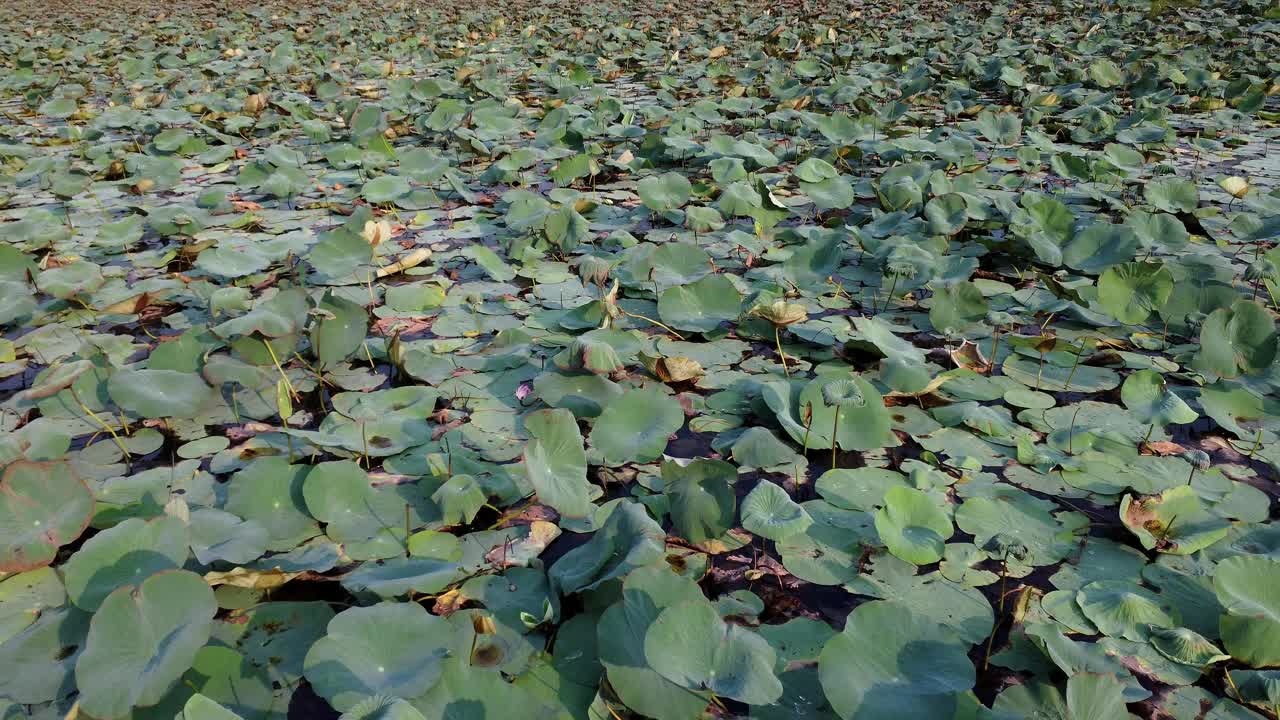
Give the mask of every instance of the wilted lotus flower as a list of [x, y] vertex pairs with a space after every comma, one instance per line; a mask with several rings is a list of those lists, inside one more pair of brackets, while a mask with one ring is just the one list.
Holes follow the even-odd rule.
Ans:
[[804, 305], [796, 303], [789, 303], [784, 300], [778, 300], [768, 305], [758, 305], [751, 310], [751, 314], [761, 317], [776, 327], [784, 327], [807, 320], [807, 310]]
[[1236, 199], [1242, 199], [1246, 196], [1250, 189], [1250, 185], [1246, 179], [1238, 176], [1228, 176], [1220, 179], [1218, 183], [1221, 188]]
[[392, 236], [392, 228], [389, 222], [385, 220], [379, 221], [366, 221], [361, 235], [372, 247], [376, 247], [388, 239]]
[[248, 114], [256, 115], [261, 112], [266, 108], [268, 100], [267, 94], [263, 93], [256, 93], [246, 97], [243, 104], [243, 111]]

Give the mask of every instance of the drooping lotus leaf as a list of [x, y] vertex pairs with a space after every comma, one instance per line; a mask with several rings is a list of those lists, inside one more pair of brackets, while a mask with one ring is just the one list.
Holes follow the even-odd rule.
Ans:
[[140, 582], [153, 574], [166, 570], [182, 567], [188, 556], [188, 528], [179, 518], [162, 516], [150, 521], [132, 517], [90, 538], [67, 562], [63, 570], [68, 596], [75, 605], [87, 611], [95, 611], [112, 592], [123, 585]]
[[959, 695], [972, 687], [975, 681], [975, 670], [967, 655], [968, 648], [952, 631], [893, 602], [873, 601], [859, 606], [850, 613], [843, 631], [827, 642], [818, 661], [822, 686], [831, 705], [844, 720], [869, 720], [900, 715], [923, 717], [950, 717], [958, 707]]
[[317, 693], [340, 711], [348, 711], [370, 696], [381, 695], [410, 699], [423, 695], [440, 679], [451, 638], [446, 620], [430, 614], [417, 603], [382, 603], [368, 607], [353, 607], [338, 614], [329, 622], [327, 635], [316, 642], [305, 657], [305, 675]]
[[742, 626], [725, 622], [712, 604], [701, 598], [676, 604], [663, 609], [646, 633], [644, 643], [646, 660], [659, 674], [677, 684], [693, 690], [706, 690], [753, 705], [767, 705], [778, 699], [783, 689], [774, 672], [775, 652], [763, 638]]
[[673, 523], [680, 536], [694, 543], [702, 543], [719, 537], [732, 527], [736, 512], [736, 497], [733, 485], [737, 478], [737, 469], [723, 460], [696, 459], [685, 465], [670, 460], [662, 464], [663, 489], [668, 498]]
[[94, 513], [94, 496], [69, 462], [36, 462], [21, 460], [7, 465], [0, 477], [0, 572], [10, 573], [30, 570], [50, 564], [60, 547], [78, 538], [88, 525]]
[[538, 495], [539, 500], [553, 508], [562, 515], [570, 517], [585, 517], [590, 509], [590, 484], [587, 478], [587, 461], [582, 438], [573, 413], [564, 409], [536, 411], [525, 417], [525, 427], [531, 438], [525, 448], [525, 466], [531, 483]]
[[266, 528], [254, 521], [245, 521], [230, 513], [212, 508], [203, 508], [190, 513], [190, 543], [192, 551], [198, 562], [207, 565], [220, 561], [238, 565], [247, 564], [258, 558], [265, 552], [268, 536]]
[[108, 391], [113, 401], [126, 411], [143, 418], [186, 418], [195, 417], [211, 403], [215, 397], [213, 391], [198, 374], [167, 370], [144, 369], [140, 370], [123, 370], [113, 373], [108, 382]]
[[1223, 538], [1228, 531], [1229, 523], [1210, 512], [1194, 489], [1189, 486], [1177, 486], [1157, 495], [1138, 498], [1127, 494], [1120, 504], [1120, 516], [1125, 525], [1138, 537], [1144, 547], [1171, 554], [1188, 555], [1205, 548]]
[[152, 575], [136, 586], [127, 584], [118, 587], [104, 600], [92, 620], [84, 649], [76, 663], [76, 682], [81, 694], [79, 702], [82, 709], [96, 717], [113, 718], [124, 716], [134, 707], [145, 707], [160, 702], [192, 664], [199, 650], [208, 641], [216, 605], [213, 592], [200, 576], [187, 571], [173, 570]]
[[548, 573], [554, 587], [562, 595], [592, 589], [611, 579], [622, 577], [636, 568], [651, 564], [663, 555], [666, 533], [647, 513], [642, 504], [624, 501], [614, 508], [606, 521], [592, 536], [588, 542], [568, 552], [553, 564]]
[[1219, 563], [1214, 573], [1213, 584], [1217, 597], [1225, 611], [1220, 620], [1220, 628], [1224, 647], [1234, 658], [1258, 668], [1280, 664], [1280, 561], [1270, 557], [1242, 555], [1228, 558]]
[[759, 482], [743, 501], [741, 511], [743, 527], [752, 533], [771, 540], [780, 541], [805, 531], [814, 521], [804, 508], [793, 500], [782, 487], [764, 478]]
[[1193, 630], [1183, 627], [1172, 628], [1159, 626], [1152, 626], [1149, 631], [1149, 642], [1161, 654], [1173, 661], [1195, 667], [1200, 668], [1229, 659], [1230, 655], [1225, 654], [1209, 640]]
[[964, 281], [936, 289], [932, 299], [929, 312], [929, 320], [936, 330], [945, 334], [957, 333], [983, 321], [987, 317], [988, 303], [980, 290], [973, 282]]
[[368, 315], [363, 307], [330, 291], [321, 299], [316, 308], [316, 317], [311, 326], [310, 337], [314, 353], [321, 367], [328, 368], [348, 358], [359, 349], [364, 342], [368, 323]]
[[952, 521], [931, 496], [917, 489], [905, 487], [892, 487], [884, 494], [884, 505], [876, 514], [875, 522], [877, 531], [891, 553], [900, 558], [917, 565], [927, 565], [938, 561], [942, 558], [945, 542], [953, 533]]
[[600, 660], [607, 672], [609, 683], [628, 706], [646, 715], [663, 720], [692, 720], [702, 713], [709, 701], [709, 693], [691, 690], [666, 678], [649, 665], [645, 650], [647, 633], [664, 609], [685, 602], [703, 601], [702, 592], [692, 579], [678, 575], [662, 564], [636, 569], [625, 578], [621, 598], [602, 613], [597, 629]]
[[1103, 634], [1138, 641], [1148, 640], [1148, 625], [1169, 628], [1177, 627], [1180, 620], [1176, 611], [1168, 603], [1152, 592], [1130, 581], [1120, 580], [1103, 580], [1088, 584], [1077, 592], [1076, 601], [1083, 613]]
[[1189, 423], [1195, 421], [1199, 415], [1183, 401], [1181, 397], [1170, 391], [1164, 377], [1154, 370], [1140, 370], [1126, 378], [1121, 390], [1121, 397], [1127, 409], [1141, 421], [1160, 425]]
[[684, 422], [684, 412], [676, 399], [651, 387], [630, 389], [612, 401], [596, 420], [590, 434], [591, 445], [602, 453], [606, 463], [617, 464], [628, 462], [651, 462], [659, 457], [665, 449], [670, 435], [678, 431]]
[[1232, 377], [1259, 372], [1271, 364], [1277, 353], [1277, 339], [1274, 319], [1260, 304], [1246, 300], [1238, 300], [1229, 308], [1220, 308], [1212, 312], [1201, 327], [1199, 352], [1193, 357], [1192, 368], [1213, 377]]

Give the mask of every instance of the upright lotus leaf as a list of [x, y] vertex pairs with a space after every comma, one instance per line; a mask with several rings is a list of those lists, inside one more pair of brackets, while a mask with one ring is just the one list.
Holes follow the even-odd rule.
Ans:
[[735, 285], [723, 274], [713, 274], [689, 284], [673, 287], [663, 291], [659, 297], [658, 310], [660, 318], [666, 323], [677, 329], [699, 332], [706, 332], [716, 329], [723, 322], [735, 320], [741, 312], [741, 297]]
[[8, 465], [0, 478], [0, 572], [8, 573], [21, 572], [49, 565], [60, 547], [75, 540], [87, 527], [94, 513], [94, 496], [69, 462], [38, 462], [19, 460]]
[[1214, 570], [1213, 584], [1218, 600], [1225, 611], [1220, 620], [1220, 629], [1225, 649], [1236, 659], [1255, 667], [1280, 666], [1280, 560], [1260, 555], [1239, 555], [1222, 560]]
[[683, 175], [674, 171], [659, 175], [644, 177], [638, 184], [637, 191], [644, 206], [658, 213], [665, 213], [679, 208], [689, 201], [692, 191], [692, 187], [688, 179]]
[[1131, 716], [1128, 711], [1123, 693], [1124, 685], [1116, 675], [1104, 673], [1078, 673], [1070, 677], [1067, 682], [1066, 703], [1067, 716], [1063, 720], [1072, 720], [1088, 718], [1092, 720], [1130, 720]]
[[781, 541], [805, 531], [812, 525], [813, 519], [802, 505], [796, 503], [780, 485], [763, 478], [743, 500], [741, 512], [743, 527], [754, 534], [775, 541]]
[[645, 641], [649, 630], [664, 609], [681, 603], [703, 600], [702, 589], [690, 578], [675, 574], [664, 562], [637, 569], [626, 577], [622, 587], [621, 599], [604, 611], [597, 626], [597, 636], [600, 660], [607, 673], [609, 683], [628, 707], [647, 716], [663, 720], [693, 720], [701, 715], [710, 701], [709, 693], [693, 691], [666, 678], [649, 665], [645, 652]]
[[1177, 395], [1170, 391], [1164, 377], [1154, 370], [1140, 370], [1127, 377], [1121, 389], [1121, 397], [1126, 407], [1139, 421], [1158, 425], [1162, 427], [1169, 424], [1183, 424], [1194, 422], [1199, 416], [1197, 412], [1191, 408]]
[[647, 631], [644, 642], [646, 660], [659, 674], [677, 684], [695, 691], [704, 690], [753, 705], [769, 705], [782, 695], [782, 685], [774, 673], [775, 654], [768, 642], [754, 632], [736, 624], [726, 623], [711, 603], [700, 598], [673, 605], [664, 609]]
[[199, 650], [208, 641], [217, 604], [213, 592], [201, 577], [191, 572], [175, 570], [158, 573], [142, 581], [140, 585], [123, 585], [109, 595], [93, 617], [84, 650], [77, 661], [75, 671], [81, 709], [97, 718], [115, 718], [126, 716], [132, 708], [149, 706], [160, 702], [192, 664]]
[[74, 667], [83, 647], [91, 615], [73, 607], [45, 610], [36, 621], [15, 636], [0, 643], [0, 664], [8, 670], [0, 676], [0, 697], [26, 704], [35, 704], [53, 701], [68, 696], [75, 690]]
[[1020, 216], [1015, 216], [1011, 229], [1016, 234], [1023, 237], [1041, 262], [1055, 266], [1061, 265], [1063, 261], [1063, 247], [1072, 240], [1075, 234], [1075, 218], [1065, 204], [1054, 198], [1033, 193], [1023, 195], [1021, 202], [1024, 209]]
[[1148, 637], [1148, 626], [1172, 628], [1178, 626], [1180, 619], [1175, 609], [1156, 594], [1128, 580], [1101, 580], [1086, 585], [1077, 592], [1076, 601], [1082, 612], [1103, 634], [1135, 641], [1146, 641]]
[[587, 461], [582, 438], [575, 417], [568, 409], [534, 411], [525, 417], [525, 427], [530, 436], [524, 452], [525, 467], [530, 482], [542, 503], [548, 505], [564, 516], [576, 518], [585, 517], [591, 509], [590, 494], [591, 485], [587, 477]]
[[668, 496], [673, 524], [678, 534], [693, 543], [702, 543], [720, 537], [732, 527], [736, 512], [736, 495], [733, 488], [737, 478], [737, 469], [723, 460], [696, 459], [686, 465], [671, 461], [664, 462], [661, 469], [664, 493]]
[[638, 503], [622, 501], [613, 510], [602, 526], [596, 530], [589, 541], [567, 552], [552, 565], [548, 573], [554, 588], [562, 595], [590, 590], [612, 579], [622, 577], [636, 568], [645, 566], [661, 558], [664, 552], [666, 534], [660, 525], [649, 516], [644, 506]]
[[1280, 705], [1280, 670], [1247, 670], [1232, 673], [1232, 681], [1236, 686], [1240, 699], [1261, 708], [1273, 710]]
[[611, 402], [596, 420], [590, 434], [591, 445], [602, 453], [605, 464], [620, 464], [628, 462], [653, 462], [665, 451], [670, 435], [678, 431], [684, 423], [684, 411], [676, 399], [652, 387], [629, 389]]
[[1150, 315], [1159, 311], [1169, 299], [1174, 287], [1174, 276], [1163, 263], [1141, 262], [1131, 262], [1112, 266], [1103, 273], [1098, 282], [1098, 299], [1102, 309], [1122, 323], [1136, 325], [1145, 322]]
[[310, 466], [290, 464], [285, 456], [259, 458], [232, 476], [227, 486], [224, 509], [248, 521], [254, 521], [268, 529], [268, 550], [288, 551], [319, 533], [319, 527], [314, 518], [308, 513], [304, 493], [304, 482]]
[[329, 622], [327, 635], [316, 642], [306, 655], [304, 674], [317, 693], [339, 711], [348, 711], [370, 696], [382, 695], [410, 699], [421, 696], [439, 681], [452, 639], [447, 622], [442, 618], [430, 614], [418, 603], [382, 603], [368, 607], [353, 607], [338, 614]]
[[1124, 496], [1120, 506], [1120, 519], [1139, 539], [1145, 548], [1178, 555], [1190, 555], [1222, 539], [1228, 533], [1229, 523], [1211, 512], [1193, 488], [1185, 484], [1167, 490], [1160, 494], [1144, 497]]
[[1195, 370], [1210, 376], [1228, 378], [1260, 372], [1271, 365], [1277, 353], [1277, 338], [1274, 318], [1258, 303], [1241, 299], [1228, 308], [1220, 308], [1212, 312], [1201, 328], [1199, 350], [1191, 364]]
[[804, 244], [793, 249], [791, 255], [782, 263], [782, 274], [786, 279], [800, 287], [806, 287], [825, 282], [839, 266], [843, 258], [843, 246], [844, 238], [837, 232], [826, 231], [813, 233]]
[[997, 113], [987, 110], [980, 113], [975, 124], [979, 132], [990, 142], [1007, 146], [1017, 143], [1022, 133], [1022, 120], [1017, 114], [1005, 112]]
[[368, 313], [359, 305], [330, 291], [321, 299], [314, 312], [315, 318], [311, 324], [310, 336], [314, 354], [323, 368], [328, 368], [348, 358], [359, 349], [364, 342], [368, 323]]
[[175, 715], [174, 720], [243, 720], [240, 716], [211, 699], [201, 694], [195, 693], [187, 700], [179, 714]]
[[90, 538], [62, 567], [69, 599], [77, 606], [88, 611], [96, 611], [111, 592], [124, 585], [137, 582], [162, 571], [182, 567], [188, 556], [188, 528], [179, 518], [163, 516], [150, 521], [132, 517]]
[[140, 370], [121, 370], [112, 374], [108, 382], [108, 391], [112, 400], [123, 409], [140, 418], [194, 418], [214, 400], [214, 392], [199, 374], [169, 370], [144, 369]]
[[843, 631], [827, 642], [819, 658], [819, 671], [822, 686], [831, 705], [843, 720], [876, 720], [889, 717], [953, 717], [961, 695], [975, 684], [975, 670], [967, 655], [968, 647], [951, 629], [916, 614], [896, 602], [872, 601], [856, 607], [847, 618]]
[[876, 513], [875, 524], [877, 532], [892, 554], [899, 558], [917, 565], [926, 565], [942, 560], [945, 542], [954, 532], [950, 519], [930, 495], [914, 488], [902, 487], [892, 487], [885, 494], [883, 507]]
[[946, 335], [961, 332], [982, 322], [987, 318], [988, 303], [979, 288], [968, 280], [936, 289], [932, 298], [929, 313], [930, 322], [936, 330]]

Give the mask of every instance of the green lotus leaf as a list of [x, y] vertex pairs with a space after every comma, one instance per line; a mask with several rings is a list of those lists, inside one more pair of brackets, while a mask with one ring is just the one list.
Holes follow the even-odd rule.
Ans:
[[1098, 298], [1102, 308], [1122, 323], [1137, 325], [1145, 322], [1150, 315], [1159, 311], [1169, 299], [1174, 287], [1174, 279], [1171, 272], [1162, 263], [1132, 262], [1113, 266], [1104, 271], [1098, 282]]
[[368, 316], [364, 308], [351, 301], [329, 292], [320, 301], [316, 308], [316, 320], [312, 323], [310, 336], [314, 352], [322, 368], [330, 367], [348, 358], [360, 348], [364, 342], [368, 323]]
[[368, 698], [358, 703], [342, 714], [339, 720], [425, 720], [424, 716], [409, 702], [401, 698], [383, 695], [377, 695]]
[[653, 388], [635, 388], [627, 391], [612, 401], [596, 420], [590, 434], [591, 446], [601, 452], [606, 463], [615, 464], [630, 462], [651, 462], [659, 457], [666, 449], [670, 435], [678, 431], [684, 423], [684, 412], [676, 399]]
[[929, 320], [935, 329], [945, 334], [958, 333], [984, 321], [988, 310], [988, 302], [978, 287], [969, 280], [941, 287], [935, 291], [929, 310]]
[[317, 693], [339, 711], [349, 711], [370, 696], [386, 696], [410, 699], [421, 696], [440, 680], [451, 637], [446, 621], [430, 614], [417, 603], [382, 603], [368, 607], [354, 607], [339, 613], [329, 622], [327, 634], [312, 646], [305, 659], [305, 675]]
[[850, 613], [843, 631], [827, 642], [818, 661], [821, 684], [831, 705], [843, 720], [869, 720], [902, 714], [917, 717], [949, 717], [957, 710], [960, 694], [974, 686], [975, 670], [967, 655], [968, 648], [949, 628], [934, 623], [893, 602], [873, 601], [859, 606]]
[[1121, 389], [1121, 397], [1127, 409], [1141, 421], [1160, 425], [1189, 423], [1194, 421], [1200, 416], [1177, 395], [1170, 391], [1163, 376], [1152, 370], [1141, 370], [1127, 377]]
[[541, 501], [566, 517], [584, 517], [589, 513], [591, 485], [587, 478], [587, 461], [582, 438], [574, 415], [567, 409], [535, 411], [525, 417], [525, 426], [531, 438], [526, 446], [524, 455], [529, 481]]
[[182, 567], [188, 556], [188, 527], [178, 518], [162, 516], [150, 521], [132, 517], [90, 538], [68, 560], [63, 569], [68, 596], [75, 605], [87, 611], [96, 611], [108, 596], [119, 587], [139, 582], [161, 571]]
[[1280, 561], [1270, 557], [1242, 555], [1228, 558], [1218, 564], [1213, 577], [1214, 591], [1225, 612], [1221, 617], [1220, 628], [1224, 647], [1233, 657], [1255, 667], [1265, 667], [1280, 664]]
[[94, 496], [69, 462], [38, 462], [19, 460], [8, 465], [0, 478], [0, 572], [10, 573], [31, 570], [48, 565], [53, 561], [59, 548], [77, 539], [87, 527], [94, 513]]
[[0, 676], [0, 696], [25, 704], [37, 704], [61, 699], [75, 691], [74, 667], [83, 649], [89, 626], [90, 614], [73, 607], [48, 610], [22, 631], [0, 644], [0, 660], [9, 671]]
[[1077, 592], [1076, 601], [1083, 613], [1103, 634], [1138, 641], [1146, 641], [1148, 637], [1148, 626], [1171, 628], [1178, 626], [1180, 619], [1174, 609], [1154, 593], [1131, 582], [1122, 580], [1103, 580], [1088, 584]]
[[706, 332], [716, 329], [723, 322], [735, 320], [741, 312], [741, 296], [732, 282], [724, 274], [713, 274], [689, 284], [666, 289], [659, 297], [658, 310], [660, 318], [675, 329], [699, 332]]
[[1277, 352], [1277, 338], [1274, 318], [1259, 304], [1245, 300], [1238, 300], [1229, 308], [1220, 308], [1212, 312], [1201, 328], [1199, 352], [1193, 357], [1192, 368], [1211, 376], [1230, 378], [1259, 372], [1272, 364]]
[[721, 536], [732, 527], [736, 512], [736, 496], [734, 490], [738, 470], [732, 465], [722, 460], [696, 459], [686, 465], [671, 461], [664, 462], [661, 469], [664, 493], [668, 498], [673, 523], [680, 536], [694, 543], [703, 543]]
[[126, 716], [132, 708], [159, 703], [193, 663], [200, 649], [208, 641], [216, 605], [213, 592], [200, 576], [187, 571], [173, 570], [158, 573], [143, 580], [140, 585], [123, 584], [107, 596], [93, 617], [84, 649], [76, 663], [75, 673], [82, 710], [96, 717], [111, 718]]
[[649, 665], [668, 680], [695, 691], [704, 690], [753, 705], [767, 705], [777, 700], [782, 693], [782, 687], [774, 672], [775, 652], [763, 638], [742, 626], [725, 622], [711, 603], [699, 598], [672, 605], [662, 610], [645, 634], [644, 649]]
[[247, 521], [253, 521], [266, 528], [268, 535], [267, 550], [288, 551], [320, 532], [315, 519], [308, 513], [304, 492], [304, 482], [310, 467], [302, 465], [291, 465], [286, 457], [266, 457], [254, 461], [232, 476], [228, 484], [224, 509]]
[[374, 488], [366, 471], [350, 460], [316, 464], [304, 479], [302, 492], [308, 513], [325, 524], [325, 534], [335, 542], [343, 544], [348, 555], [358, 559], [386, 558], [404, 554], [406, 540], [405, 534], [439, 519], [440, 515], [436, 507], [428, 497], [422, 481], [401, 483]]
[[813, 519], [803, 507], [792, 500], [782, 487], [768, 480], [761, 480], [742, 502], [742, 527], [755, 534], [774, 541], [781, 541], [799, 533], [805, 532], [813, 523]]
[[931, 198], [924, 206], [924, 216], [928, 223], [929, 231], [934, 235], [954, 236], [964, 229], [968, 219], [966, 203], [963, 196], [957, 193], [948, 193]]
[[554, 588], [563, 595], [592, 589], [611, 579], [622, 577], [636, 568], [645, 566], [661, 558], [665, 547], [666, 532], [648, 514], [643, 505], [624, 501], [616, 506], [602, 526], [594, 533], [588, 542], [571, 550], [557, 560], [548, 571]]
[[1171, 554], [1190, 555], [1222, 539], [1228, 531], [1229, 523], [1210, 512], [1191, 486], [1177, 486], [1157, 495], [1138, 498], [1126, 494], [1120, 506], [1121, 520], [1139, 539], [1143, 547]]
[[181, 712], [175, 716], [175, 720], [243, 720], [240, 716], [203, 695], [196, 693], [191, 696], [184, 705]]
[[644, 177], [638, 184], [637, 191], [644, 206], [657, 213], [665, 213], [679, 208], [689, 201], [692, 190], [690, 182], [681, 173], [670, 172], [659, 175]]
[[1167, 178], [1146, 183], [1144, 187], [1144, 194], [1147, 200], [1158, 209], [1170, 213], [1190, 213], [1195, 211], [1199, 203], [1199, 193], [1194, 183], [1181, 178]]
[[606, 670], [609, 683], [628, 707], [659, 720], [692, 720], [703, 712], [710, 701], [709, 692], [691, 690], [666, 678], [649, 665], [645, 651], [647, 632], [666, 608], [686, 602], [704, 601], [701, 590], [692, 579], [675, 574], [664, 563], [634, 570], [625, 578], [620, 599], [604, 611], [597, 627], [600, 662]]
[[125, 410], [139, 417], [150, 418], [189, 418], [198, 416], [214, 399], [213, 391], [198, 374], [167, 370], [144, 369], [140, 370], [123, 370], [113, 373], [108, 382], [108, 391], [112, 400]]
[[916, 489], [904, 487], [892, 487], [884, 494], [884, 506], [876, 513], [875, 522], [877, 531], [891, 553], [899, 558], [917, 565], [925, 565], [937, 562], [942, 559], [945, 541], [954, 533], [951, 520], [930, 495]]
[[1209, 665], [1229, 659], [1230, 655], [1225, 654], [1209, 640], [1195, 631], [1188, 628], [1171, 628], [1159, 626], [1152, 626], [1149, 631], [1149, 641], [1154, 648], [1163, 655], [1173, 661], [1198, 668], [1203, 668]]

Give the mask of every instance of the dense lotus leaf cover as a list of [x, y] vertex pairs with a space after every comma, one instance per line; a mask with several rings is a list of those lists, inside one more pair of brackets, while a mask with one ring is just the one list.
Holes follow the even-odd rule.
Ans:
[[1280, 334], [1280, 101], [1280, 12], [1270, 0], [811, 2], [547, 2], [4, 0], [0, 35], [0, 718], [465, 720], [564, 719], [1274, 720], [1280, 709]]

